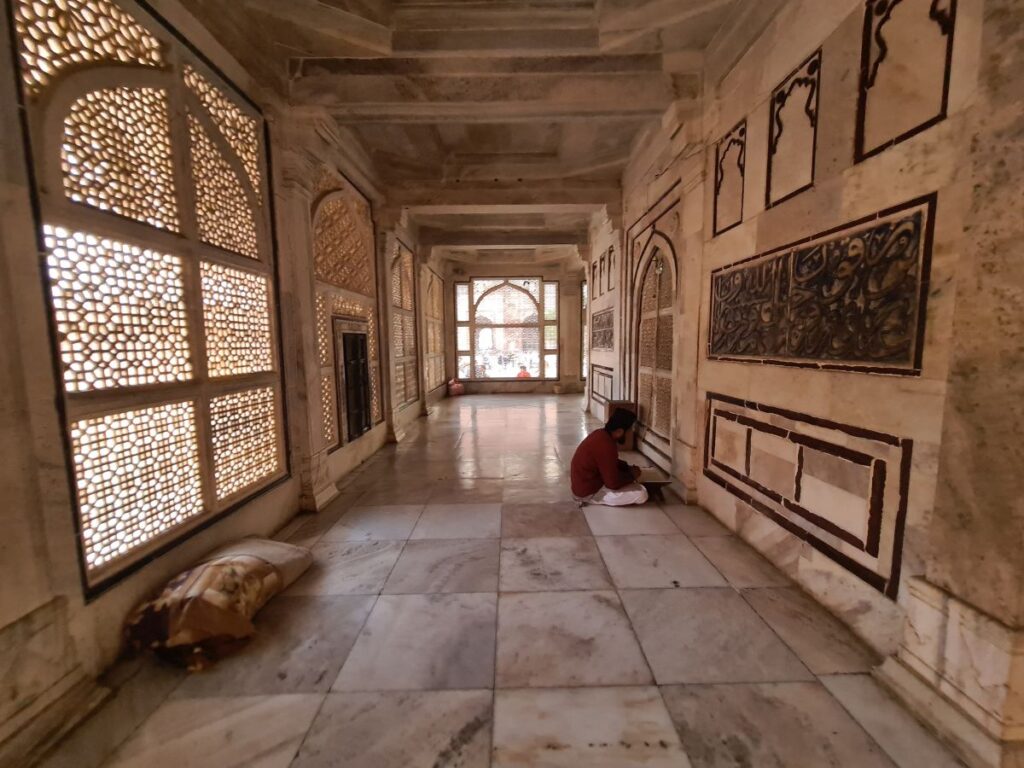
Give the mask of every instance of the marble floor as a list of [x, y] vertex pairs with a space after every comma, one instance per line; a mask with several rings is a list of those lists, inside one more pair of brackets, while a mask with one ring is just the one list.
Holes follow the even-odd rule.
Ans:
[[257, 617], [258, 636], [242, 653], [199, 675], [160, 681], [165, 695], [148, 718], [109, 752], [105, 765], [120, 768], [483, 768], [750, 767], [945, 768], [958, 763], [870, 678], [876, 660], [848, 631], [751, 549], [701, 510], [673, 501], [632, 509], [578, 508], [571, 502], [566, 472], [574, 447], [595, 424], [582, 414], [579, 397], [484, 396], [445, 401], [403, 441], [381, 452], [346, 480], [340, 496], [323, 514], [298, 518], [281, 536], [314, 549], [315, 566]]

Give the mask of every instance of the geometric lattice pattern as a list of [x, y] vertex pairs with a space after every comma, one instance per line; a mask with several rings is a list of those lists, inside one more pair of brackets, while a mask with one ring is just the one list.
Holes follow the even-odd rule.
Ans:
[[672, 374], [674, 351], [674, 314], [675, 293], [671, 269], [665, 257], [657, 250], [647, 265], [640, 291], [640, 317], [638, 347], [638, 399], [640, 424], [666, 440], [670, 438], [672, 419]]
[[460, 377], [479, 379], [558, 378], [558, 283], [544, 282], [536, 278], [473, 278], [467, 287], [463, 284], [456, 284], [456, 340], [459, 351], [470, 351], [472, 364], [467, 376], [460, 361]]
[[280, 466], [278, 447], [278, 436], [274, 390], [269, 387], [214, 397], [210, 404], [210, 425], [213, 450], [215, 487], [217, 499], [221, 501], [277, 472]]
[[22, 76], [29, 93], [37, 93], [64, 69], [90, 62], [117, 62], [160, 67], [164, 61], [160, 42], [111, 0], [15, 0], [14, 7], [15, 26], [21, 43]]
[[314, 228], [314, 270], [317, 279], [339, 288], [372, 297], [376, 295], [375, 283], [373, 230], [369, 209], [365, 202], [339, 194], [323, 202], [317, 212]]
[[181, 260], [177, 257], [78, 232], [47, 226], [43, 227], [55, 320], [59, 337], [65, 387], [69, 393], [185, 381], [192, 377], [186, 306], [184, 301]]
[[163, 89], [123, 87], [91, 91], [75, 101], [65, 119], [62, 149], [62, 167], [65, 191], [69, 199], [144, 222], [159, 228], [179, 230], [171, 147], [169, 113], [166, 93]]
[[321, 377], [322, 425], [322, 431], [324, 442], [327, 446], [334, 446], [337, 441], [337, 428], [335, 416], [336, 404], [334, 377], [328, 374]]
[[329, 329], [329, 321], [326, 298], [321, 292], [317, 292], [315, 302], [315, 313], [316, 319], [318, 359], [321, 367], [327, 367], [331, 365], [331, 341]]
[[444, 282], [430, 270], [425, 270], [426, 300], [424, 304], [425, 330], [425, 348], [424, 362], [425, 376], [428, 392], [433, 390], [444, 384], [445, 375], [444, 342]]
[[203, 512], [198, 450], [193, 403], [187, 402], [161, 405], [82, 420], [71, 425], [70, 431], [79, 502], [81, 534], [87, 568], [91, 571], [121, 557]]
[[188, 118], [191, 141], [191, 159], [196, 198], [196, 210], [200, 236], [203, 241], [226, 250], [256, 259], [259, 255], [257, 243], [256, 214], [236, 171], [225, 159], [220, 149], [209, 136], [198, 120], [191, 113]]
[[245, 169], [257, 198], [261, 200], [261, 175], [260, 171], [258, 125], [257, 121], [245, 113], [219, 89], [190, 66], [186, 65], [184, 69], [183, 78], [186, 84], [204, 106], [221, 132], [225, 140], [238, 157]]
[[211, 377], [235, 376], [274, 370], [270, 314], [269, 283], [266, 276], [246, 272], [217, 264], [202, 261], [201, 272], [204, 322], [206, 338], [208, 372]]
[[413, 254], [399, 245], [396, 249], [397, 254], [391, 265], [392, 308], [392, 333], [394, 366], [393, 379], [393, 394], [396, 407], [413, 402], [419, 397], [416, 331], [414, 309]]

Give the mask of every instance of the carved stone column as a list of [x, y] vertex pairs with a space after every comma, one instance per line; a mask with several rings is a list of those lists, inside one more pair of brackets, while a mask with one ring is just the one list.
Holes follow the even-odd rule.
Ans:
[[281, 120], [273, 134], [278, 182], [275, 186], [275, 204], [279, 245], [278, 262], [282, 310], [282, 334], [287, 392], [286, 399], [293, 471], [300, 481], [300, 508], [306, 511], [321, 509], [339, 492], [329, 479], [325, 453], [319, 450], [315, 437], [319, 432], [319, 367], [316, 344], [316, 322], [311, 221], [312, 189], [318, 164], [303, 148], [301, 126]]

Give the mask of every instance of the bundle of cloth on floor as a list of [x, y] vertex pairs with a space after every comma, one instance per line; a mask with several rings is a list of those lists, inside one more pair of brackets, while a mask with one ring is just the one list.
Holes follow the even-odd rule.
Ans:
[[142, 604], [128, 617], [125, 630], [127, 642], [135, 650], [149, 650], [162, 657], [193, 670], [203, 669], [241, 645], [255, 632], [253, 617], [272, 597], [292, 584], [313, 563], [310, 549], [270, 540], [250, 538], [223, 547], [213, 552], [201, 563], [173, 578], [157, 597]]

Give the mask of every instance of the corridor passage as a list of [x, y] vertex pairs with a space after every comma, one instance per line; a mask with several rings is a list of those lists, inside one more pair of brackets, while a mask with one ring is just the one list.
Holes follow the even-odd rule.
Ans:
[[297, 519], [281, 536], [314, 549], [314, 568], [258, 616], [259, 635], [244, 651], [204, 673], [186, 677], [106, 764], [123, 767], [406, 768], [693, 766], [945, 768], [959, 764], [869, 678], [876, 659], [847, 631], [751, 549], [705, 513], [674, 500], [632, 509], [576, 508], [568, 492], [567, 470], [575, 445], [597, 424], [583, 414], [578, 396], [472, 396], [444, 401], [401, 443], [382, 451], [353, 474], [327, 513]]

